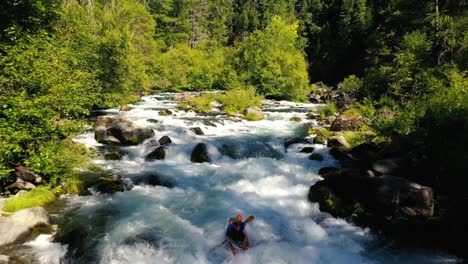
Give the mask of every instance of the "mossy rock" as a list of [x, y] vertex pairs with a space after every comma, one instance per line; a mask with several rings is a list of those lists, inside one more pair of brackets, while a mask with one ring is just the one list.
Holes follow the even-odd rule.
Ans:
[[119, 111], [130, 111], [132, 108], [128, 105], [122, 105], [124, 106], [120, 106]]
[[244, 117], [246, 120], [251, 121], [258, 121], [264, 119], [264, 115], [259, 114], [251, 112], [249, 113], [247, 113]]
[[172, 113], [173, 112], [167, 109], [163, 109], [159, 111], [159, 115], [162, 116], [166, 116], [174, 114]]
[[147, 122], [154, 123], [158, 123], [159, 121], [155, 119], [147, 119]]
[[316, 144], [326, 144], [326, 140], [325, 137], [317, 135], [313, 140], [313, 143]]
[[162, 137], [161, 137], [158, 141], [160, 145], [164, 145], [172, 143], [172, 141], [170, 137], [166, 135]]
[[301, 122], [301, 118], [299, 117], [294, 116], [294, 117], [291, 118], [290, 121], [295, 122]]
[[94, 187], [95, 187], [96, 191], [103, 193], [108, 193], [113, 194], [111, 193], [121, 192], [125, 191], [125, 186], [119, 175], [113, 175], [113, 176], [102, 178], [99, 181]]
[[322, 161], [324, 160], [323, 156], [317, 153], [314, 153], [310, 155], [309, 158], [311, 160]]
[[4, 203], [3, 210], [5, 212], [12, 213], [25, 208], [30, 208], [39, 206], [43, 206], [47, 204], [56, 200], [56, 194], [50, 189], [46, 187], [40, 186], [28, 192], [20, 192], [14, 197], [8, 200]]

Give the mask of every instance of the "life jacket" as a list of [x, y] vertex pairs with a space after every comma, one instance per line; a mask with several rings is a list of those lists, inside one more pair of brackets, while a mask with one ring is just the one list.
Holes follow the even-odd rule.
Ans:
[[230, 221], [226, 231], [226, 236], [228, 236], [234, 243], [242, 245], [245, 239], [244, 231], [246, 227], [246, 224], [243, 222], [240, 223], [240, 226], [239, 230], [236, 230], [235, 225], [236, 223]]

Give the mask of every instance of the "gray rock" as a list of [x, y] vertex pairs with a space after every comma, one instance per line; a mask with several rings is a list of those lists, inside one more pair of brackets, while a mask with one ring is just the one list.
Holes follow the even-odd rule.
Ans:
[[204, 135], [204, 134], [203, 130], [199, 127], [193, 127], [195, 128], [191, 128], [189, 129], [197, 135]]
[[29, 182], [26, 182], [20, 178], [17, 178], [16, 182], [8, 186], [7, 185], [7, 189], [12, 190], [31, 190], [35, 188], [36, 186], [33, 184]]
[[314, 153], [310, 155], [309, 158], [310, 160], [323, 161], [324, 157], [323, 159], [323, 156], [317, 153]]
[[305, 147], [303, 148], [302, 148], [300, 152], [303, 153], [312, 153], [314, 151], [314, 147]]
[[363, 118], [360, 116], [346, 116], [340, 115], [335, 119], [330, 128], [331, 131], [355, 131], [360, 129], [364, 124]]
[[95, 126], [95, 138], [98, 142], [106, 144], [136, 145], [144, 141], [144, 140], [154, 136], [154, 131], [150, 128], [145, 128], [137, 125], [128, 117], [119, 115], [115, 116], [108, 115], [106, 116], [98, 116]]
[[191, 155], [191, 161], [193, 162], [200, 163], [207, 162], [211, 162], [211, 160], [208, 154], [208, 152], [205, 144], [204, 143], [201, 143], [197, 144], [193, 151]]
[[0, 237], [0, 246], [18, 243], [21, 243], [27, 240], [32, 233], [33, 229], [37, 227], [48, 227], [50, 224], [47, 211], [42, 207], [34, 207], [32, 208], [28, 208], [18, 211], [9, 217], [0, 217], [0, 234], [2, 234]]
[[327, 145], [329, 147], [340, 147], [349, 148], [350, 146], [350, 145], [347, 141], [343, 136], [333, 136], [328, 140]]
[[164, 136], [160, 138], [159, 141], [160, 145], [163, 145], [172, 143], [172, 141], [170, 137], [168, 136]]
[[10, 260], [9, 256], [1, 254], [0, 255], [0, 263], [8, 263]]
[[397, 174], [401, 171], [404, 161], [401, 159], [382, 159], [384, 160], [379, 160], [373, 163], [372, 166], [372, 170], [373, 170], [379, 174], [388, 174], [393, 175]]
[[165, 147], [160, 146], [150, 153], [145, 157], [145, 161], [162, 160], [164, 159], [166, 155], [165, 151]]

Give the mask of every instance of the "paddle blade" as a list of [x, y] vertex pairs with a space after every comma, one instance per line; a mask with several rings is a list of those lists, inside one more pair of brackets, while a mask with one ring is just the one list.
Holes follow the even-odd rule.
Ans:
[[252, 215], [251, 215], [243, 222], [248, 223], [254, 220], [254, 216]]

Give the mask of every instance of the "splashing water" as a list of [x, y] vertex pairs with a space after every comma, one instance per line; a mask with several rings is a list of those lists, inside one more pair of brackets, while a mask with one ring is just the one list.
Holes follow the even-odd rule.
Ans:
[[[153, 128], [156, 133], [155, 140], [167, 134], [174, 142], [167, 146], [166, 156], [164, 160], [145, 162], [144, 158], [151, 150], [143, 144], [123, 148], [128, 154], [120, 161], [95, 160], [96, 163], [131, 180], [142, 176], [156, 173], [174, 184], [174, 188], [159, 186], [137, 185], [130, 191], [108, 195], [96, 193], [90, 196], [65, 196], [67, 207], [60, 218], [59, 227], [68, 231], [60, 240], [64, 249], [54, 251], [56, 256], [66, 263], [294, 263], [446, 263], [454, 260], [428, 253], [414, 254], [402, 252], [392, 252], [372, 246], [379, 243], [368, 231], [319, 211], [318, 205], [309, 202], [306, 197], [310, 186], [322, 178], [316, 174], [321, 167], [336, 165], [336, 161], [328, 155], [326, 146], [303, 143], [293, 144], [285, 148], [284, 142], [289, 138], [305, 134], [304, 122], [315, 122], [306, 118], [307, 109], [315, 105], [286, 102], [265, 101], [263, 108], [267, 116], [265, 120], [253, 122], [230, 118], [222, 114], [201, 116], [194, 113], [175, 110], [176, 102], [169, 100], [170, 94], [143, 97], [144, 101], [133, 105], [130, 112], [120, 112], [115, 109], [106, 110], [105, 114], [119, 114], [128, 116], [137, 124]], [[227, 219], [237, 214], [254, 215], [256, 219], [247, 225], [252, 248], [234, 257], [224, 246], [211, 250], [225, 239], [224, 235]], [[212, 162], [199, 164], [190, 162], [190, 155], [196, 144], [202, 142], [207, 145]], [[75, 139], [92, 148], [103, 146], [94, 140], [94, 132], [87, 132]], [[313, 145], [315, 152], [324, 156], [324, 162], [308, 160], [308, 154], [300, 153], [300, 148]], [[206, 134], [199, 137], [189, 130], [193, 127], [200, 127]], [[169, 109], [175, 113], [169, 116], [159, 116], [159, 109]], [[302, 122], [290, 122], [292, 116], [301, 117]], [[157, 119], [159, 123], [152, 123], [147, 119]]]

